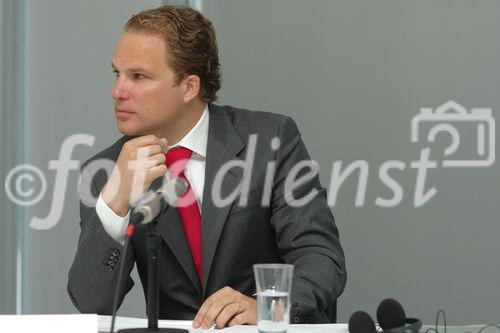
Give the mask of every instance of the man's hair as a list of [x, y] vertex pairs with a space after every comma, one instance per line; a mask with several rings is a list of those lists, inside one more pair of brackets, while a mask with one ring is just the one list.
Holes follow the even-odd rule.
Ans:
[[217, 100], [217, 93], [221, 85], [221, 73], [215, 31], [212, 22], [197, 11], [187, 6], [172, 6], [166, 5], [153, 9], [140, 12], [129, 19], [124, 28], [124, 32], [142, 32], [156, 34], [163, 38], [167, 46], [167, 62], [172, 68], [176, 76], [176, 84], [189, 75], [195, 75], [199, 76], [201, 83], [199, 98], [207, 103]]

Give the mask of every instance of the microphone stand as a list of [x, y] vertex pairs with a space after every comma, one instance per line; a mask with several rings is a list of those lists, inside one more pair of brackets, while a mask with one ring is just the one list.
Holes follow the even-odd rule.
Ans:
[[147, 296], [148, 302], [147, 306], [148, 328], [150, 330], [158, 330], [159, 306], [159, 281], [158, 258], [161, 245], [158, 236], [155, 232], [155, 223], [150, 223], [148, 226], [148, 237], [147, 241], [148, 261], [148, 285]]
[[177, 178], [163, 186], [163, 190], [158, 190], [149, 198], [135, 209], [130, 218], [130, 222], [126, 232], [126, 238], [124, 246], [124, 258], [121, 259], [118, 275], [118, 281], [116, 286], [113, 304], [113, 312], [110, 332], [114, 333], [114, 327], [120, 292], [126, 254], [130, 240], [135, 231], [135, 226], [139, 224], [148, 224], [147, 244], [148, 260], [147, 314], [148, 320], [148, 328], [136, 328], [119, 330], [118, 333], [141, 333], [145, 332], [164, 333], [189, 333], [189, 330], [174, 328], [158, 328], [159, 310], [159, 273], [158, 266], [161, 250], [161, 240], [156, 231], [157, 217], [164, 208], [166, 204], [164, 196], [171, 199], [181, 197], [186, 191], [188, 187], [187, 181], [181, 178]]
[[[160, 256], [161, 244], [160, 238], [156, 231], [156, 220], [147, 225], [148, 229], [147, 247], [148, 255], [148, 272], [147, 303], [148, 328], [135, 328], [118, 330], [118, 333], [142, 333], [146, 332], [155, 333], [189, 333], [189, 330], [174, 328], [158, 328], [159, 310], [159, 275], [158, 264]], [[124, 261], [124, 258], [120, 267], [121, 272]], [[120, 282], [122, 273], [120, 272], [119, 280]], [[126, 239], [129, 241], [130, 237]], [[114, 321], [112, 327], [114, 326]]]

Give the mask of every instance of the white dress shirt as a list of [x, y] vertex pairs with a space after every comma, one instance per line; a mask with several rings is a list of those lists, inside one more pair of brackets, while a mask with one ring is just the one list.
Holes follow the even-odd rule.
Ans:
[[[208, 105], [205, 105], [203, 113], [201, 117], [194, 127], [176, 144], [167, 148], [170, 149], [179, 146], [187, 148], [193, 151], [192, 157], [186, 165], [185, 172], [186, 177], [191, 186], [200, 209], [202, 203], [205, 178], [206, 152], [208, 137], [209, 120], [208, 109]], [[125, 217], [118, 216], [104, 201], [101, 195], [99, 195], [95, 208], [104, 228], [109, 235], [123, 245], [125, 241], [124, 234], [129, 221], [130, 213], [130, 209]]]

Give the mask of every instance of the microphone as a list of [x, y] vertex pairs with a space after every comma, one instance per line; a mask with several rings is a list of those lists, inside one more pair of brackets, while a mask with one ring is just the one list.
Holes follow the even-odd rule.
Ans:
[[167, 202], [171, 204], [184, 195], [189, 185], [185, 179], [179, 177], [173, 179], [165, 184], [158, 190], [146, 198], [140, 201], [138, 205], [133, 210], [130, 219], [130, 223], [134, 225], [141, 224], [147, 224], [153, 221], [165, 208]]
[[377, 333], [374, 321], [365, 311], [357, 311], [351, 315], [348, 325], [349, 329], [349, 333]]
[[[393, 299], [384, 299], [377, 308], [377, 320], [384, 333], [417, 333], [422, 326], [422, 322], [420, 319], [412, 318], [407, 318], [404, 310], [400, 303]], [[351, 315], [349, 322], [349, 333], [372, 333], [377, 332], [374, 322], [366, 312], [362, 311], [358, 311]]]
[[395, 328], [404, 326], [406, 319], [406, 315], [404, 310], [400, 303], [393, 299], [388, 298], [382, 301], [379, 305], [377, 309], [377, 320], [380, 326], [384, 330], [390, 330]]
[[412, 318], [407, 318], [404, 310], [401, 304], [397, 301], [393, 299], [384, 299], [380, 304], [377, 310], [377, 319], [381, 328], [386, 332], [395, 333], [407, 333], [405, 332], [416, 333], [422, 326], [422, 322], [420, 319]]

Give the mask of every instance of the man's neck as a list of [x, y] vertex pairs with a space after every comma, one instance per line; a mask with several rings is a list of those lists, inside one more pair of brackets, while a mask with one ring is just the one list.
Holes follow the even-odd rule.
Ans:
[[170, 126], [164, 129], [159, 137], [163, 137], [166, 138], [169, 146], [173, 146], [189, 133], [191, 130], [197, 123], [200, 119], [204, 111], [205, 103], [201, 101], [197, 101], [187, 106], [187, 108], [182, 112], [182, 117]]

